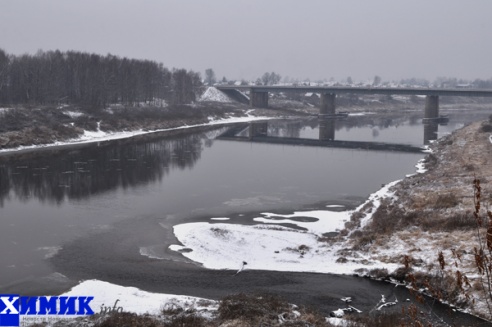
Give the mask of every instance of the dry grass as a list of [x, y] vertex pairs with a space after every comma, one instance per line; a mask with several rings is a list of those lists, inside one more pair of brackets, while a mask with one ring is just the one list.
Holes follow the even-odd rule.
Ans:
[[236, 326], [289, 326], [293, 327], [302, 326], [332, 326], [325, 321], [325, 317], [314, 311], [304, 308], [296, 309], [301, 315], [292, 314], [293, 307], [283, 299], [275, 295], [269, 294], [248, 294], [240, 293], [227, 296], [220, 301], [218, 312], [220, 321], [225, 322], [230, 321], [241, 322], [241, 324]]

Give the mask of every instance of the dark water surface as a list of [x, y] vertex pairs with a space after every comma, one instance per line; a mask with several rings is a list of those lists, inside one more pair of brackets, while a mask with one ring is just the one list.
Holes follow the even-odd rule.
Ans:
[[[217, 140], [223, 128], [178, 137], [147, 140], [136, 139], [97, 144], [81, 148], [12, 156], [0, 156], [0, 294], [6, 291], [22, 293], [57, 292], [78, 279], [97, 278], [164, 292], [181, 294], [200, 287], [189, 281], [152, 287], [149, 280], [140, 280], [138, 276], [153, 276], [153, 269], [162, 269], [162, 260], [152, 260], [153, 256], [170, 260], [179, 266], [188, 262], [179, 255], [167, 250], [167, 245], [175, 242], [171, 226], [192, 221], [210, 221], [210, 217], [230, 216], [232, 223], [251, 223], [248, 213], [266, 210], [297, 210], [305, 208], [320, 208], [328, 204], [342, 204], [350, 208], [360, 203], [383, 184], [399, 179], [415, 171], [415, 165], [425, 154], [265, 144]], [[424, 126], [421, 121], [421, 112], [401, 117], [359, 116], [335, 122], [335, 140], [356, 140], [424, 145]], [[320, 137], [318, 120], [290, 120], [268, 122], [268, 135], [310, 138]], [[474, 113], [466, 116], [458, 112], [450, 112], [451, 119], [447, 126], [438, 126], [438, 135], [452, 131], [467, 122], [488, 117], [488, 112]], [[215, 274], [187, 266], [189, 273]], [[229, 292], [235, 288], [212, 292], [214, 286], [207, 291], [211, 294]], [[207, 290], [202, 288], [193, 295], [206, 296]]]

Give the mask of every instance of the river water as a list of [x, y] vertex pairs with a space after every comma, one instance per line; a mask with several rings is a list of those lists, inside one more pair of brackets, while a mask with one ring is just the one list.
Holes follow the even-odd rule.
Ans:
[[[416, 163], [425, 154], [388, 151], [377, 151], [282, 144], [272, 144], [216, 139], [226, 128], [199, 130], [188, 135], [147, 139], [138, 138], [88, 145], [84, 147], [41, 151], [35, 153], [0, 156], [0, 293], [10, 292], [29, 293], [58, 291], [72, 284], [76, 278], [101, 278], [100, 274], [90, 269], [79, 275], [73, 272], [102, 264], [109, 257], [116, 262], [123, 261], [130, 252], [139, 257], [139, 265], [153, 264], [152, 257], [187, 262], [184, 258], [167, 250], [167, 245], [176, 242], [172, 234], [172, 226], [190, 221], [209, 221], [210, 217], [226, 215], [233, 218], [230, 223], [250, 223], [247, 213], [265, 210], [289, 210], [325, 207], [329, 204], [340, 204], [352, 209], [384, 184], [414, 172]], [[429, 141], [429, 127], [422, 125], [421, 112], [393, 115], [366, 114], [336, 121], [330, 134], [336, 140], [400, 143], [421, 146]], [[270, 120], [267, 127], [269, 136], [317, 139], [321, 136], [318, 119], [300, 120]], [[449, 124], [431, 128], [430, 139], [450, 132], [468, 122], [488, 117], [489, 112], [473, 112], [451, 111]], [[68, 260], [55, 260], [65, 251], [80, 264], [79, 268], [63, 269]], [[128, 285], [138, 285], [138, 281], [126, 280]], [[239, 136], [248, 137], [246, 128]]]

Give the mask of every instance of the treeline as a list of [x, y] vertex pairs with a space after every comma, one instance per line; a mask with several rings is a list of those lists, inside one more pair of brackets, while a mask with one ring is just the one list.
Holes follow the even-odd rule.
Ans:
[[64, 52], [58, 51], [40, 51], [34, 55], [25, 54], [20, 56], [10, 55], [0, 49], [0, 104], [47, 104], [64, 103], [84, 105], [93, 108], [101, 108], [111, 103], [120, 103], [126, 105], [133, 105], [158, 99], [163, 99], [170, 104], [186, 104], [195, 100], [195, 91], [202, 85], [199, 73], [182, 69], [169, 70], [160, 63], [152, 61], [123, 58], [109, 54], [105, 56], [73, 51]]

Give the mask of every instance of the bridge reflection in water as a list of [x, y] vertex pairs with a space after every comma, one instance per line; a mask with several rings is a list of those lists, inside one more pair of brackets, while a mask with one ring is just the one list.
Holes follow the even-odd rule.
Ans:
[[[393, 143], [362, 141], [335, 140], [336, 123], [336, 119], [318, 119], [319, 134], [318, 139], [283, 136], [273, 136], [269, 135], [269, 121], [254, 122], [247, 124], [239, 124], [232, 127], [222, 134], [218, 139], [227, 140], [277, 144], [314, 146], [370, 150], [382, 151], [419, 152], [424, 151], [423, 147], [413, 145]], [[423, 145], [427, 145], [432, 141], [437, 139], [438, 124], [433, 122], [424, 124], [423, 133]]]

